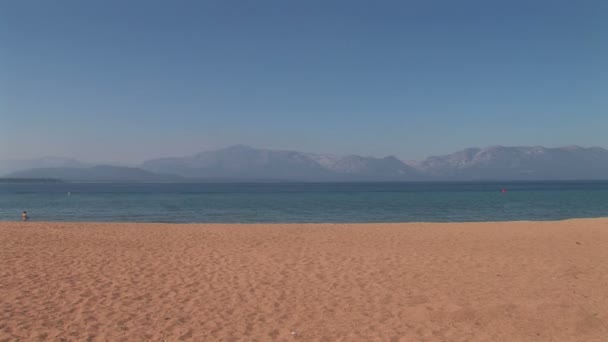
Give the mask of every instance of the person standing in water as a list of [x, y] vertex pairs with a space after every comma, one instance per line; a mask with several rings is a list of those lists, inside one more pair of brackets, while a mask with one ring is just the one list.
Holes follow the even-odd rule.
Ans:
[[21, 215], [22, 221], [27, 221], [29, 219], [28, 215], [26, 211], [23, 211]]

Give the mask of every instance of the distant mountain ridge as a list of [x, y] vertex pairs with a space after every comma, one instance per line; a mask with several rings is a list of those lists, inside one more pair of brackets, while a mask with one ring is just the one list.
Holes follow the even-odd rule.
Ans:
[[63, 167], [76, 168], [89, 167], [93, 165], [79, 161], [73, 158], [53, 157], [42, 157], [44, 158], [24, 159], [20, 159], [0, 160], [0, 175], [3, 175], [18, 171], [36, 168], [50, 168]]
[[418, 171], [392, 156], [382, 158], [364, 157], [351, 155], [344, 157], [289, 151], [258, 149], [242, 145], [236, 145], [219, 150], [204, 152], [192, 156], [175, 158], [163, 158], [150, 160], [141, 164], [140, 168], [151, 171], [176, 174], [184, 177], [198, 179], [228, 178], [238, 180], [258, 179], [281, 180], [329, 181], [350, 180], [354, 181], [371, 180], [400, 180], [405, 178], [418, 179]]
[[[141, 182], [218, 181], [385, 181], [478, 181], [501, 180], [608, 180], [608, 150], [598, 147], [587, 148], [576, 146], [549, 148], [538, 146], [492, 146], [484, 148], [470, 148], [446, 155], [429, 157], [421, 161], [405, 162], [393, 156], [379, 158], [354, 155], [341, 156], [329, 154], [319, 154], [277, 150], [259, 149], [243, 145], [237, 145], [217, 150], [203, 152], [190, 156], [150, 159], [135, 167], [101, 166], [92, 167], [73, 159], [63, 158], [38, 160], [44, 165], [59, 165], [60, 167], [37, 167], [5, 174], [5, 177], [20, 178], [55, 178], [67, 181], [137, 181]], [[0, 170], [13, 168], [18, 164], [0, 162]], [[37, 163], [21, 161], [21, 165], [35, 165]]]
[[548, 148], [540, 146], [518, 146], [514, 147], [496, 146], [491, 146], [486, 148], [470, 148], [447, 155], [430, 157], [414, 165], [417, 169], [431, 179], [451, 180], [569, 180], [608, 179], [608, 150], [597, 147], [585, 148], [578, 146], [570, 146], [555, 148]]

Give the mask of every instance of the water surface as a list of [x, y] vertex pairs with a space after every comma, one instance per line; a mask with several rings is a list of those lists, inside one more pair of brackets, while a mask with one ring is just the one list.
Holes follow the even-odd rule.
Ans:
[[572, 218], [608, 216], [608, 182], [476, 182], [438, 183], [251, 183], [229, 184], [122, 184], [58, 183], [0, 183], [0, 220], [19, 220], [21, 211], [27, 210], [32, 220], [47, 221], [195, 222], [249, 223], [254, 222], [396, 222], [429, 221], [435, 222], [464, 221], [553, 220]]

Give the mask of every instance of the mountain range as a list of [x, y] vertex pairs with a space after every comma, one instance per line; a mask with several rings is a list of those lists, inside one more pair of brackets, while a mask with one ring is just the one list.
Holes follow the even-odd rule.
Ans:
[[74, 159], [46, 158], [36, 160], [0, 161], [0, 175], [12, 178], [55, 178], [67, 181], [92, 181], [109, 182], [122, 181], [145, 182], [250, 181], [466, 181], [513, 180], [595, 180], [608, 179], [608, 150], [597, 147], [585, 148], [577, 146], [550, 148], [539, 146], [494, 146], [483, 148], [471, 148], [446, 155], [429, 157], [421, 161], [405, 162], [393, 156], [379, 158], [354, 155], [341, 156], [329, 154], [316, 154], [291, 151], [260, 149], [242, 145], [237, 145], [217, 150], [202, 152], [191, 156], [151, 159], [135, 167], [107, 166], [94, 166]]
[[373, 180], [400, 180], [406, 178], [414, 178], [418, 176], [417, 171], [396, 158], [391, 156], [383, 158], [363, 157], [354, 155], [341, 157], [332, 155], [314, 154], [291, 151], [284, 151], [257, 149], [242, 145], [238, 145], [219, 150], [204, 152], [191, 156], [186, 157], [154, 159], [142, 163], [140, 167], [154, 172], [175, 174], [192, 179], [269, 180], [333, 181], [348, 180], [356, 181]]
[[449, 155], [430, 157], [416, 164], [416, 168], [432, 179], [461, 180], [591, 180], [608, 179], [608, 150], [596, 147], [586, 148], [575, 146], [569, 146], [557, 148], [549, 148], [538, 146], [526, 146], [514, 147], [493, 146], [485, 148], [470, 148]]

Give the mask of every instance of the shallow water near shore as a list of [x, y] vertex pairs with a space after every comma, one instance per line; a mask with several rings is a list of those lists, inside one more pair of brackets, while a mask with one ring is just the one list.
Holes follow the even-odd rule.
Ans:
[[14, 183], [0, 184], [0, 220], [18, 220], [22, 211], [27, 210], [32, 220], [39, 221], [157, 222], [192, 223], [197, 222], [232, 223], [335, 222], [456, 222], [479, 221], [548, 220], [608, 216], [608, 182], [568, 182], [443, 182], [427, 183], [250, 183], [228, 184], [184, 184]]

